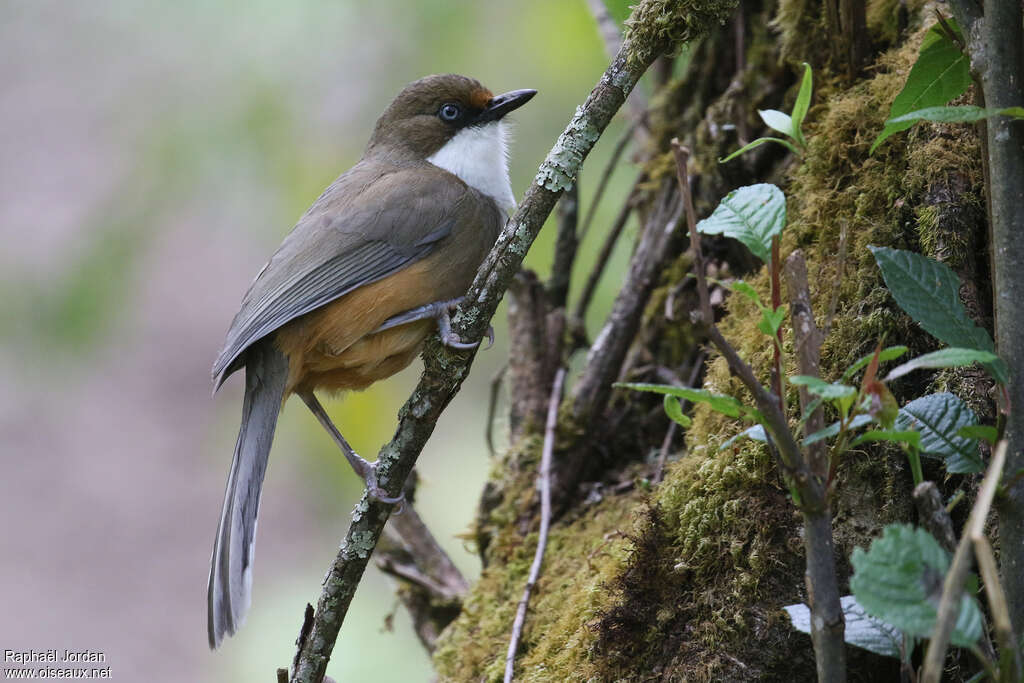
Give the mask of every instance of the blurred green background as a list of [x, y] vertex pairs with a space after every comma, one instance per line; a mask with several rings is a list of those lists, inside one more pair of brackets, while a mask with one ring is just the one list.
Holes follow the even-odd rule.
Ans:
[[[209, 368], [245, 289], [293, 223], [329, 182], [358, 159], [376, 117], [404, 84], [428, 73], [457, 72], [476, 77], [495, 92], [536, 87], [539, 96], [516, 114], [511, 173], [519, 197], [545, 154], [608, 61], [584, 0], [469, 1], [455, 0], [164, 2], [137, 0], [8, 0], [0, 6], [0, 481], [3, 550], [0, 556], [0, 649], [96, 649], [105, 653], [115, 681], [267, 681], [291, 659], [304, 605], [314, 601], [361, 489], [357, 479], [301, 403], [289, 402], [279, 426], [262, 501], [254, 577], [253, 606], [246, 627], [214, 654], [206, 647], [205, 598], [208, 561], [240, 413], [242, 377], [236, 376], [211, 400]], [[490, 377], [503, 365], [507, 347], [503, 307], [495, 321], [498, 345], [478, 356], [471, 376], [445, 415], [420, 460], [420, 512], [468, 576], [480, 572], [474, 551], [457, 537], [469, 527], [490, 463], [483, 436]], [[429, 662], [384, 576], [371, 568], [358, 593], [328, 670], [337, 681], [418, 681], [430, 678]], [[337, 423], [358, 451], [371, 458], [393, 433], [396, 412], [418, 377], [419, 362], [395, 378], [328, 404]], [[577, 264], [575, 282], [585, 278], [602, 236], [635, 174], [627, 155], [617, 170]], [[583, 210], [624, 124], [616, 120], [589, 160], [581, 184]], [[620, 249], [590, 312], [593, 334], [621, 282], [629, 239]], [[542, 274], [549, 270], [554, 226], [547, 226], [527, 261]], [[393, 632], [385, 631], [385, 618], [395, 612]]]

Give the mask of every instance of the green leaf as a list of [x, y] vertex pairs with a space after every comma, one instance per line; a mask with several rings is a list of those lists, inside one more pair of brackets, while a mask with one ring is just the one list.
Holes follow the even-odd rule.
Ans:
[[780, 111], [768, 109], [770, 110], [758, 110], [758, 113], [762, 120], [769, 128], [795, 139], [797, 137], [795, 133], [793, 122], [790, 116]]
[[[849, 644], [883, 656], [899, 658], [903, 635], [897, 628], [871, 616], [858, 604], [855, 596], [842, 596], [840, 600], [845, 622], [844, 641]], [[796, 604], [783, 607], [789, 615], [794, 628], [804, 633], [810, 634], [810, 610], [805, 604]]]
[[961, 106], [944, 106], [930, 107], [914, 111], [888, 120], [886, 124], [899, 124], [907, 122], [912, 124], [922, 120], [941, 123], [970, 123], [998, 115], [1005, 115], [1017, 118], [1024, 118], [1024, 108], [1020, 107], [996, 108], [983, 108], [972, 105], [963, 105]]
[[781, 144], [798, 156], [802, 155], [800, 150], [792, 143], [784, 139], [772, 137], [762, 137], [751, 142], [723, 158], [718, 159], [719, 163], [725, 163], [760, 145], [770, 142]]
[[802, 132], [802, 125], [808, 111], [813, 87], [812, 71], [810, 66], [807, 62], [803, 63], [804, 69], [804, 75], [802, 81], [791, 115], [793, 126], [796, 133], [796, 139], [802, 146], [806, 146], [806, 142]]
[[[937, 23], [928, 33], [919, 53], [918, 59], [912, 68], [903, 89], [894, 100], [889, 113], [889, 120], [920, 109], [944, 105], [965, 92], [971, 82], [968, 59], [959, 48], [942, 30]], [[912, 126], [913, 122], [888, 123], [871, 146], [869, 154], [891, 135]]]
[[857, 389], [851, 386], [835, 383], [830, 383], [813, 376], [797, 375], [790, 378], [790, 383], [801, 386], [805, 386], [810, 393], [820, 396], [827, 400], [837, 399], [857, 394]]
[[977, 425], [977, 418], [969, 406], [951, 393], [936, 393], [917, 398], [901, 408], [896, 419], [896, 427], [904, 430], [911, 429], [916, 430], [921, 434], [920, 452], [944, 459], [947, 471], [951, 473], [976, 473], [984, 470], [984, 464], [980, 458], [977, 440], [959, 435], [961, 428]]
[[778, 308], [773, 310], [766, 308], [762, 308], [762, 317], [757, 325], [757, 329], [767, 336], [775, 336], [785, 320], [787, 308], [784, 304]]
[[730, 284], [732, 290], [742, 295], [749, 300], [757, 305], [759, 310], [766, 310], [766, 306], [762, 302], [755, 288], [742, 280], [737, 280]]
[[[908, 347], [904, 346], [893, 346], [881, 350], [879, 354], [879, 362], [885, 362], [900, 357], [908, 351]], [[848, 380], [859, 370], [867, 365], [874, 357], [874, 353], [864, 356], [850, 366], [842, 375], [842, 380]]]
[[885, 441], [890, 442], [906, 443], [912, 446], [915, 450], [919, 450], [921, 436], [919, 432], [912, 430], [884, 430], [870, 430], [862, 434], [852, 441], [850, 445], [855, 446], [867, 442]]
[[[837, 421], [828, 426], [809, 435], [803, 441], [803, 445], [808, 446], [818, 441], [838, 435], [840, 431], [841, 423]], [[873, 417], [867, 414], [861, 414], [856, 416], [847, 424], [847, 431], [851, 431], [874, 421]]]
[[[869, 245], [886, 284], [899, 306], [932, 335], [951, 346], [995, 352], [994, 342], [988, 332], [974, 324], [967, 314], [959, 296], [960, 280], [948, 266], [913, 252]], [[985, 366], [997, 381], [1006, 384], [1008, 372], [1002, 360], [997, 359]]]
[[741, 438], [747, 438], [764, 443], [768, 441], [766, 433], [762, 425], [758, 424], [752, 426], [730, 438], [719, 447], [720, 451], [725, 449]]
[[756, 256], [766, 263], [770, 262], [770, 249], [772, 237], [781, 232], [786, 220], [785, 197], [780, 189], [771, 184], [757, 184], [739, 188], [729, 193], [710, 216], [698, 223], [697, 230], [705, 234], [721, 234], [739, 240]]
[[917, 369], [928, 368], [942, 368], [967, 366], [974, 363], [991, 364], [998, 360], [998, 356], [990, 352], [966, 348], [948, 347], [915, 358], [898, 366], [889, 372], [884, 381], [887, 382], [907, 374]]
[[957, 435], [967, 439], [984, 440], [993, 446], [998, 439], [998, 431], [996, 427], [985, 425], [969, 425], [961, 428], [957, 431]]
[[728, 395], [716, 394], [704, 389], [697, 389], [667, 385], [662, 385], [639, 383], [616, 383], [612, 386], [642, 391], [657, 393], [685, 399], [695, 403], [706, 403], [714, 410], [730, 417], [744, 417], [757, 412], [746, 407], [736, 399]]
[[685, 428], [689, 428], [692, 424], [692, 420], [682, 412], [682, 406], [679, 398], [666, 394], [664, 397], [664, 409], [668, 417], [680, 425]]
[[[895, 524], [885, 527], [882, 537], [874, 540], [867, 552], [860, 548], [854, 549], [851, 559], [854, 569], [850, 584], [857, 601], [868, 614], [889, 624], [912, 636], [928, 638], [934, 626], [944, 579], [950, 563], [949, 555], [927, 531], [906, 525]], [[976, 643], [982, 633], [981, 611], [971, 594], [965, 594], [961, 600], [951, 640], [957, 646], [968, 647]]]

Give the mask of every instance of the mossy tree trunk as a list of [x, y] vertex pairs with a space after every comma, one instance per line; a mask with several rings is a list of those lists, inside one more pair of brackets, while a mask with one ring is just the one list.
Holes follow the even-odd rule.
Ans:
[[[694, 424], [680, 437], [656, 397], [611, 389], [611, 380], [699, 385], [750, 400], [689, 320], [696, 303], [669, 140], [680, 136], [694, 152], [692, 186], [699, 216], [707, 216], [729, 190], [756, 182], [775, 182], [787, 193], [789, 218], [782, 240], [782, 257], [800, 247], [806, 255], [817, 324], [828, 331], [821, 357], [822, 377], [830, 380], [882, 340], [924, 353], [936, 344], [894, 305], [866, 247], [870, 244], [913, 249], [948, 263], [963, 279], [967, 309], [991, 330], [991, 308], [980, 144], [974, 129], [964, 126], [923, 124], [867, 153], [915, 59], [925, 28], [935, 20], [921, 2], [874, 1], [867, 4], [868, 67], [858, 71], [820, 61], [832, 53], [828, 26], [832, 3], [809, 0], [743, 2], [743, 11], [693, 48], [683, 69], [652, 95], [644, 170], [631, 196], [640, 227], [629, 275], [606, 327], [590, 341], [581, 342], [581, 323], [567, 319], [534, 276], [522, 275], [512, 289], [511, 398], [513, 438], [484, 494], [474, 532], [485, 569], [456, 619], [438, 638], [433, 660], [442, 681], [501, 680], [511, 625], [536, 546], [539, 508], [534, 484], [543, 434], [540, 418], [558, 359], [551, 349], [586, 350], [599, 375], [584, 374], [563, 404], [555, 454], [555, 518], [539, 585], [534, 591], [516, 669], [518, 681], [576, 680], [814, 680], [815, 666], [810, 638], [792, 629], [782, 606], [807, 600], [802, 524], [774, 462], [760, 443], [742, 440], [721, 447], [746, 425], [699, 408], [692, 410]], [[915, 522], [910, 473], [900, 453], [880, 448], [848, 453], [841, 462], [832, 507], [838, 574], [846, 592], [853, 547], [866, 547], [890, 521]], [[764, 131], [755, 110], [791, 108], [800, 60], [815, 67], [816, 90], [806, 130], [809, 146], [802, 160], [771, 144], [722, 166], [716, 160]], [[767, 383], [772, 356], [749, 302], [712, 291], [721, 332]], [[889, 387], [902, 402], [932, 389], [954, 390], [983, 418], [994, 416], [987, 378], [968, 370], [902, 378]], [[721, 279], [742, 275], [767, 298], [767, 276], [735, 243], [705, 243], [709, 274]], [[900, 680], [898, 663], [848, 648], [850, 680]], [[966, 679], [973, 672], [968, 664], [950, 659], [950, 680]], [[954, 479], [941, 486], [973, 490], [971, 479]], [[794, 358], [793, 338], [786, 336], [786, 358]], [[944, 480], [936, 467], [925, 478]], [[796, 409], [796, 391], [785, 400]]]

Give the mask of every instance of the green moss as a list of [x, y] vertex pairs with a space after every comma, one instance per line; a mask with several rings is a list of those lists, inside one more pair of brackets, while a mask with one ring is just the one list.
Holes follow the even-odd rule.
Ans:
[[[551, 529], [542, 575], [534, 592], [517, 663], [517, 681], [549, 681], [556, 671], [577, 672], [573, 680], [586, 680], [598, 672], [589, 654], [594, 635], [589, 624], [614, 602], [610, 588], [629, 550], [628, 536], [633, 533], [635, 510], [644, 495], [635, 491], [627, 496], [608, 497], [574, 520], [556, 523]], [[505, 654], [517, 604], [521, 598], [538, 539], [535, 531], [521, 538], [507, 518], [488, 555], [492, 560], [469, 597], [459, 618], [442, 634], [433, 660], [442, 681], [501, 681]], [[515, 496], [517, 504], [506, 505], [505, 517], [517, 517], [507, 510], [529, 508], [534, 500], [531, 486], [525, 499]]]
[[688, 42], [701, 37], [714, 27], [725, 22], [731, 15], [737, 4], [737, 0], [645, 0], [636, 6], [626, 24], [626, 37], [631, 48], [630, 59], [636, 63], [649, 63], [659, 55], [669, 53]]

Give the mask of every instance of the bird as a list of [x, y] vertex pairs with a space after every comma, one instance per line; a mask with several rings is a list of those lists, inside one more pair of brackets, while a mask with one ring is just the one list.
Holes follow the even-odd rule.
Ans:
[[288, 397], [297, 394], [324, 427], [367, 486], [369, 496], [384, 503], [397, 504], [376, 483], [376, 466], [357, 455], [328, 416], [314, 392], [360, 390], [407, 367], [436, 329], [443, 343], [462, 349], [478, 345], [459, 339], [451, 330], [449, 312], [458, 304], [515, 206], [508, 168], [508, 127], [505, 115], [529, 101], [537, 92], [527, 88], [495, 95], [475, 79], [450, 73], [421, 78], [404, 87], [378, 118], [360, 161], [333, 181], [296, 224], [247, 290], [212, 369], [214, 393], [231, 373], [245, 369], [245, 388], [241, 421], [214, 543], [208, 586], [208, 640], [212, 650], [241, 627], [250, 606], [254, 541], [262, 483], [279, 413]]

